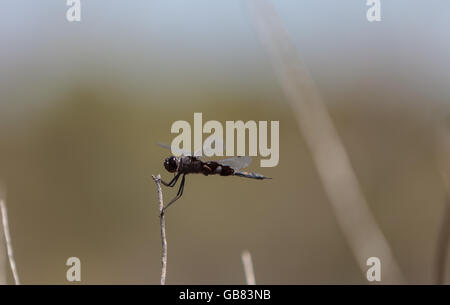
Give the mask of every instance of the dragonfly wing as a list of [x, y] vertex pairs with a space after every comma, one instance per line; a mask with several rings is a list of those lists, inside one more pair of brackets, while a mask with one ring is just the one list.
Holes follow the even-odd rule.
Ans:
[[239, 156], [235, 157], [217, 161], [219, 163], [223, 165], [229, 166], [235, 170], [240, 170], [238, 169], [244, 168], [249, 166], [252, 160], [252, 158], [248, 156]]
[[[178, 156], [192, 156], [192, 154], [191, 153], [180, 149], [175, 147], [171, 147], [171, 146], [165, 143], [158, 142], [157, 144], [162, 147], [169, 150], [170, 151]], [[204, 159], [201, 157], [198, 156], [196, 157], [203, 161]]]
[[183, 150], [176, 147], [172, 147], [169, 145], [165, 143], [158, 142], [157, 144], [162, 147], [169, 150], [173, 153], [178, 156], [191, 156], [191, 153]]
[[[208, 156], [213, 156], [216, 150], [220, 151], [223, 155], [223, 153], [225, 149], [225, 144], [224, 144], [222, 139], [213, 134], [214, 135], [212, 135], [205, 139], [203, 146], [203, 155]], [[196, 156], [200, 154], [200, 151], [197, 151], [193, 154], [196, 155]], [[214, 143], [214, 148], [212, 148], [212, 143]]]

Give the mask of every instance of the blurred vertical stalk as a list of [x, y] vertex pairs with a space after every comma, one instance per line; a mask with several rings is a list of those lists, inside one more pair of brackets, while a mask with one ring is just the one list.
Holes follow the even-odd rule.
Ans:
[[437, 245], [436, 249], [435, 268], [434, 272], [435, 276], [435, 284], [441, 285], [445, 283], [446, 260], [448, 253], [448, 246], [450, 238], [450, 204], [448, 190], [446, 196], [440, 229], [438, 234]]
[[251, 254], [248, 250], [246, 250], [242, 252], [241, 257], [243, 265], [246, 281], [247, 285], [256, 285], [255, 275], [254, 272]]
[[0, 226], [0, 285], [6, 285], [7, 283], [7, 277], [8, 271], [7, 265], [6, 242], [4, 238], [3, 226]]
[[14, 257], [12, 244], [9, 229], [8, 219], [6, 206], [4, 200], [0, 198], [0, 209], [2, 224], [3, 229], [4, 243], [6, 246], [7, 253], [10, 266], [13, 275], [14, 281], [16, 285], [20, 285], [20, 282]]
[[[8, 272], [7, 261], [7, 257], [6, 242], [4, 238], [3, 226], [1, 224], [0, 226], [0, 285], [6, 285], [7, 283], [7, 276]], [[1, 180], [0, 181], [0, 200], [1, 200], [6, 197], [5, 194], [5, 188]]]
[[313, 159], [328, 198], [334, 211], [338, 223], [349, 244], [352, 251], [364, 275], [368, 267], [366, 263], [368, 258], [375, 256], [380, 258], [382, 266], [382, 283], [389, 283], [394, 284], [403, 283], [404, 279], [388, 243], [373, 217], [352, 167], [347, 153], [333, 123], [314, 83], [300, 59], [295, 48], [276, 11], [267, 0], [247, 0], [255, 28], [263, 45], [267, 49], [274, 69], [295, 116], [300, 129], [312, 154]]
[[436, 132], [437, 156], [438, 167], [442, 178], [445, 190], [445, 198], [441, 222], [436, 244], [436, 250], [434, 266], [434, 278], [435, 284], [444, 284], [445, 282], [446, 260], [448, 255], [448, 251], [450, 239], [450, 183], [449, 179], [450, 169], [450, 125], [445, 120], [440, 122]]

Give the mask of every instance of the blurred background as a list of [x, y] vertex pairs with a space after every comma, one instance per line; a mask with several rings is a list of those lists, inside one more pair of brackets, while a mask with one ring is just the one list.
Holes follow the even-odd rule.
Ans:
[[[268, 181], [196, 175], [187, 177], [184, 196], [168, 211], [166, 219], [168, 246], [167, 284], [245, 284], [240, 255], [245, 248], [252, 253], [257, 284], [367, 284], [338, 225], [307, 146], [275, 75], [266, 52], [255, 32], [245, 2], [236, 0], [81, 1], [81, 22], [66, 22], [66, 1], [5, 0], [0, 6], [0, 180], [4, 188], [17, 267], [23, 284], [66, 284], [67, 257], [75, 256], [81, 259], [83, 284], [159, 284], [161, 247], [157, 193], [150, 175], [159, 173], [167, 180], [172, 176], [164, 170], [163, 161], [168, 153], [155, 144], [159, 141], [170, 143], [174, 136], [170, 132], [171, 124], [178, 119], [193, 122], [193, 112], [203, 112], [203, 120], [251, 120], [280, 121], [280, 163], [275, 168], [259, 168], [259, 160], [254, 160], [250, 169], [274, 178]], [[385, 235], [408, 282], [415, 284], [432, 284], [437, 242], [446, 194], [440, 171], [435, 127], [450, 114], [450, 3], [445, 0], [416, 1], [412, 0], [381, 1], [381, 22], [366, 21], [366, 0], [335, 1], [331, 0], [272, 0], [320, 92], [341, 137], [374, 217]], [[172, 198], [177, 190], [163, 188], [165, 200]]]

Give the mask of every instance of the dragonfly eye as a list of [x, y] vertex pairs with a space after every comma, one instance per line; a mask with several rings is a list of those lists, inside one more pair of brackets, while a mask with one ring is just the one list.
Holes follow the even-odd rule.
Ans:
[[164, 166], [167, 171], [172, 173], [175, 172], [176, 172], [178, 166], [176, 158], [173, 156], [166, 158], [164, 162]]

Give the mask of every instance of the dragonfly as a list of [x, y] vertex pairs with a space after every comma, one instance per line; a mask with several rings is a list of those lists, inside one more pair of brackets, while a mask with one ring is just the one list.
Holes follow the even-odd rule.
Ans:
[[174, 178], [169, 182], [161, 181], [162, 184], [168, 187], [174, 187], [181, 176], [181, 182], [176, 196], [163, 208], [163, 212], [183, 195], [186, 175], [191, 174], [202, 174], [206, 176], [212, 175], [229, 176], [236, 176], [259, 180], [272, 179], [272, 178], [253, 172], [241, 171], [241, 169], [248, 167], [253, 159], [248, 156], [239, 156], [221, 160], [215, 160], [207, 161], [201, 157], [196, 153], [192, 154], [178, 149], [172, 149], [169, 145], [162, 143], [157, 143], [162, 147], [171, 150], [180, 157], [170, 156], [164, 160], [164, 168], [170, 173], [174, 173]]

